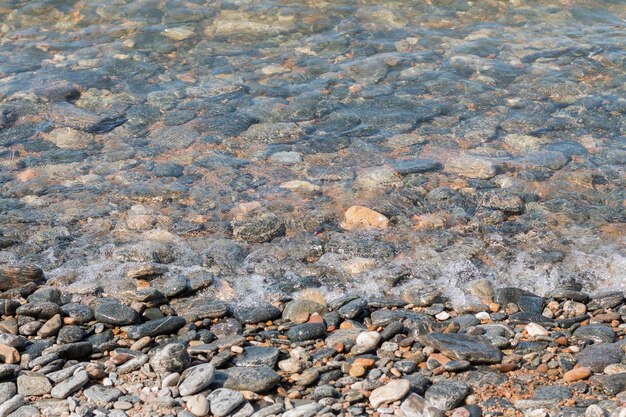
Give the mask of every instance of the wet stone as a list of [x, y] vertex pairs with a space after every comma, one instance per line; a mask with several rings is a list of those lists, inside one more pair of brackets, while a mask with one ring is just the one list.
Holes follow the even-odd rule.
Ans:
[[81, 327], [74, 325], [69, 325], [62, 327], [58, 333], [57, 338], [57, 343], [62, 344], [72, 343], [79, 342], [84, 338], [85, 333]]
[[94, 312], [96, 320], [103, 323], [119, 326], [132, 324], [138, 321], [139, 317], [137, 311], [130, 307], [114, 302], [102, 302], [96, 306]]
[[70, 303], [62, 305], [61, 309], [64, 316], [73, 318], [78, 320], [82, 323], [85, 323], [91, 321], [95, 318], [93, 309], [86, 305], [75, 303]]
[[241, 309], [235, 311], [235, 317], [242, 323], [260, 323], [279, 318], [281, 314], [280, 310], [269, 304], [265, 304], [267, 305], [263, 305], [251, 308]]
[[285, 234], [286, 229], [284, 221], [279, 217], [272, 213], [260, 213], [253, 216], [240, 220], [233, 221], [233, 235], [236, 239], [240, 239], [249, 242], [254, 242], [259, 243], [268, 242], [275, 238]]
[[37, 302], [33, 303], [24, 304], [15, 311], [19, 315], [34, 317], [40, 319], [49, 319], [56, 315], [61, 313], [61, 309], [59, 305], [55, 303], [49, 302]]
[[264, 365], [274, 369], [278, 360], [279, 350], [273, 347], [266, 347], [250, 346], [244, 348], [242, 353], [233, 358], [233, 363], [237, 366], [259, 366]]
[[184, 326], [186, 322], [184, 318], [177, 316], [169, 316], [164, 318], [147, 322], [146, 323], [128, 328], [127, 332], [128, 338], [136, 340], [146, 336], [150, 336], [152, 337], [164, 334], [169, 334], [176, 333], [180, 328]]
[[425, 343], [434, 347], [445, 355], [457, 360], [466, 360], [472, 363], [497, 363], [501, 361], [502, 354], [499, 349], [495, 347], [484, 337], [449, 333], [448, 334], [430, 333], [423, 337]]
[[326, 335], [326, 325], [323, 323], [304, 323], [290, 328], [286, 333], [289, 339], [294, 342], [299, 342], [308, 340], [312, 340], [324, 338]]

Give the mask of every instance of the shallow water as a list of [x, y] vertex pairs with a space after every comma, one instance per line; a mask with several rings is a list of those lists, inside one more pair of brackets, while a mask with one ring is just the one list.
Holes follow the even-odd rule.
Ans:
[[[217, 275], [219, 297], [254, 300], [319, 286], [331, 296], [350, 290], [381, 296], [415, 284], [442, 288], [456, 304], [468, 301], [464, 288], [471, 280], [487, 278], [499, 285], [515, 285], [543, 293], [556, 286], [583, 287], [589, 291], [626, 287], [624, 184], [626, 114], [626, 8], [621, 1], [439, 1], [417, 2], [371, 1], [4, 1], [0, 2], [0, 103], [1, 263], [36, 263], [71, 291], [117, 293], [137, 288], [128, 274], [150, 263], [167, 276], [210, 270]], [[346, 208], [360, 204], [386, 216], [390, 223], [383, 229], [347, 230], [341, 226]]]

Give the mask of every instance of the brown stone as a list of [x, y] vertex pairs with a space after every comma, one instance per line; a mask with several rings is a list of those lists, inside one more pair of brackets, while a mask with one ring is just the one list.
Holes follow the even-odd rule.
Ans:
[[344, 222], [342, 222], [340, 226], [344, 229], [349, 230], [375, 228], [380, 229], [384, 229], [388, 227], [389, 219], [382, 214], [363, 206], [356, 205], [347, 209], [344, 215]]
[[19, 352], [14, 348], [0, 343], [0, 361], [6, 364], [14, 364], [19, 363], [21, 358]]
[[5, 291], [23, 286], [29, 283], [41, 284], [45, 281], [42, 269], [33, 265], [24, 265], [22, 266], [4, 266], [0, 267], [0, 291]]
[[586, 379], [591, 375], [591, 369], [586, 367], [577, 367], [567, 372], [563, 376], [563, 380], [567, 382], [573, 382]]

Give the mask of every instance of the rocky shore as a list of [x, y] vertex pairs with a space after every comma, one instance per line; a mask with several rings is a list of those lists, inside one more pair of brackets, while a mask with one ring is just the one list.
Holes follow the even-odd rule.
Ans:
[[43, 274], [35, 265], [0, 269], [3, 287], [13, 286], [0, 294], [0, 416], [233, 416], [386, 416], [411, 417], [548, 416], [623, 417], [626, 413], [626, 300], [622, 291], [588, 295], [577, 288], [559, 288], [544, 298], [516, 287], [493, 288], [489, 281], [475, 280], [465, 289], [483, 301], [455, 310], [439, 291], [407, 288], [401, 297], [361, 297], [356, 295], [326, 300], [320, 292], [309, 289], [279, 300], [247, 307], [221, 301], [208, 292], [215, 282], [212, 275], [179, 276], [178, 280], [134, 279], [138, 290], [119, 300], [104, 293], [99, 296], [72, 295], [55, 286], [42, 285]]

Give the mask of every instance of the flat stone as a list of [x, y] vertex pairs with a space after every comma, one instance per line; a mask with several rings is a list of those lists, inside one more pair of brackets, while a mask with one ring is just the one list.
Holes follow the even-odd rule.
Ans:
[[90, 401], [95, 403], [104, 404], [116, 401], [120, 397], [123, 395], [119, 389], [106, 387], [99, 385], [94, 385], [82, 391], [84, 396]]
[[309, 403], [307, 404], [300, 405], [294, 408], [283, 413], [281, 417], [312, 417], [317, 415], [319, 411], [320, 411], [325, 407], [319, 403]]
[[443, 417], [443, 412], [431, 404], [424, 398], [417, 394], [413, 393], [408, 396], [402, 403], [399, 409], [404, 413], [405, 417]]
[[6, 291], [24, 286], [30, 283], [39, 284], [43, 284], [45, 280], [43, 270], [35, 265], [3, 265], [0, 269], [0, 291]]
[[423, 337], [425, 344], [432, 346], [445, 355], [457, 360], [466, 360], [473, 364], [488, 363], [498, 363], [502, 360], [502, 355], [501, 351], [490, 343], [488, 339], [478, 336], [454, 333], [430, 333]]
[[161, 319], [153, 320], [140, 325], [132, 326], [127, 329], [127, 335], [129, 339], [134, 339], [136, 340], [146, 336], [155, 337], [153, 336], [174, 334], [182, 327], [186, 324], [186, 320], [184, 318], [177, 316], [168, 316]]
[[0, 383], [0, 404], [1, 404], [10, 399], [17, 394], [17, 391], [16, 384], [12, 382], [2, 382], [4, 383]]
[[454, 408], [469, 394], [469, 386], [463, 382], [459, 381], [449, 381], [445, 380], [432, 385], [425, 393], [425, 399], [436, 408], [446, 411]]
[[58, 384], [51, 390], [51, 394], [53, 398], [62, 399], [66, 398], [77, 391], [85, 385], [89, 381], [89, 377], [86, 371], [80, 370], [74, 375], [68, 379]]
[[398, 379], [390, 382], [383, 386], [373, 390], [369, 398], [369, 402], [373, 408], [378, 408], [381, 404], [394, 402], [403, 399], [405, 395], [409, 392], [411, 385], [409, 381], [404, 379]]
[[178, 388], [181, 396], [186, 396], [195, 394], [201, 391], [210, 385], [214, 379], [215, 369], [211, 364], [202, 364], [187, 369], [182, 373]]
[[118, 326], [129, 325], [135, 323], [139, 320], [139, 315], [136, 310], [128, 306], [113, 302], [102, 302], [97, 305], [94, 311], [95, 319], [102, 323]]
[[50, 337], [57, 334], [57, 332], [62, 328], [63, 322], [60, 314], [57, 314], [51, 318], [37, 331], [37, 335], [42, 338]]
[[32, 372], [21, 374], [17, 379], [17, 383], [18, 393], [26, 397], [31, 396], [41, 396], [50, 393], [52, 389], [52, 385], [47, 377], [43, 374]]
[[276, 366], [279, 354], [279, 350], [273, 347], [248, 346], [244, 348], [244, 352], [233, 358], [233, 363], [237, 366], [259, 366], [264, 365], [273, 368]]
[[616, 363], [620, 363], [624, 356], [624, 352], [618, 344], [600, 344], [596, 345], [592, 345], [587, 347], [576, 355], [578, 365], [589, 368], [594, 372], [602, 372], [606, 366]]
[[6, 417], [10, 414], [24, 405], [25, 403], [24, 397], [20, 394], [18, 394], [0, 404], [0, 417]]
[[90, 355], [93, 349], [93, 345], [89, 342], [78, 342], [74, 343], [59, 345], [55, 345], [45, 349], [42, 354], [48, 354], [55, 353], [59, 355], [59, 357], [66, 359], [80, 359]]
[[612, 396], [617, 394], [625, 390], [626, 390], [626, 373], [617, 373], [619, 374], [610, 375], [605, 378], [602, 384], [606, 393]]
[[[230, 368], [223, 371], [216, 372], [219, 376], [222, 387], [240, 391], [246, 390], [259, 393], [267, 391], [273, 388], [279, 383], [280, 379], [279, 375], [270, 368], [266, 366], [260, 366], [256, 367], [242, 367]], [[216, 374], [216, 379], [219, 377]]]
[[223, 417], [230, 414], [234, 410], [241, 404], [244, 402], [244, 397], [240, 392], [225, 388], [220, 388], [210, 393], [207, 398], [210, 403], [210, 409], [211, 413], [218, 417]]
[[606, 343], [613, 343], [616, 338], [615, 330], [614, 332], [609, 326], [598, 324], [590, 324], [588, 325], [579, 327], [575, 330], [573, 334], [577, 339], [582, 340], [592, 340], [595, 344]]
[[58, 304], [51, 302], [37, 302], [33, 303], [28, 303], [21, 306], [16, 310], [16, 314], [21, 315], [33, 317], [35, 318], [48, 320], [56, 315], [61, 313], [61, 308]]

